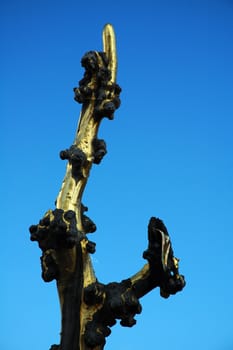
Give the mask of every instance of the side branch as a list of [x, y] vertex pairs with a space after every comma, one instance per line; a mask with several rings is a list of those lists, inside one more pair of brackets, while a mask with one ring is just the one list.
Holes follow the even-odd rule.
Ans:
[[118, 318], [122, 326], [131, 327], [136, 324], [135, 315], [141, 313], [142, 309], [139, 299], [156, 287], [160, 287], [160, 293], [162, 297], [167, 298], [171, 295], [175, 294], [183, 289], [185, 285], [184, 276], [179, 274], [178, 265], [178, 259], [174, 257], [170, 239], [166, 227], [160, 219], [151, 217], [148, 227], [148, 238], [149, 242], [148, 249], [144, 251], [143, 256], [148, 262], [138, 273], [131, 277], [118, 283], [115, 282], [105, 285], [97, 281], [84, 289], [84, 301], [89, 307], [98, 305], [98, 309], [94, 314], [92, 320], [87, 323], [85, 333], [85, 342], [92, 350], [98, 346], [102, 349], [105, 344], [105, 339], [111, 332], [110, 328], [115, 324]]

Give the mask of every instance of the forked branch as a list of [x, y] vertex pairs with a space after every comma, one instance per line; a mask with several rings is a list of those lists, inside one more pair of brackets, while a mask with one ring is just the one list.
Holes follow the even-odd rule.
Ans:
[[78, 87], [74, 89], [76, 101], [82, 104], [82, 109], [76, 134], [75, 140], [72, 146], [60, 153], [60, 158], [68, 160], [65, 177], [56, 202], [56, 208], [47, 212], [38, 224], [30, 227], [31, 241], [37, 241], [42, 251], [41, 263], [42, 267], [42, 278], [47, 282], [56, 279], [60, 302], [62, 321], [62, 328], [60, 345], [53, 345], [51, 349], [68, 350], [76, 350], [103, 349], [106, 337], [111, 333], [110, 328], [120, 319], [121, 325], [131, 327], [136, 323], [134, 316], [141, 312], [140, 298], [156, 287], [160, 287], [161, 296], [166, 297], [181, 290], [185, 284], [184, 277], [178, 272], [178, 260], [174, 257], [169, 236], [166, 227], [159, 218], [151, 218], [148, 227], [148, 235], [149, 245], [143, 256], [148, 262], [137, 274], [119, 283], [114, 282], [106, 285], [99, 282], [95, 276], [89, 254], [95, 253], [95, 243], [89, 240], [87, 234], [96, 231], [96, 225], [84, 214], [88, 209], [82, 204], [82, 197], [92, 165], [99, 164], [107, 151], [105, 140], [98, 140], [98, 129], [103, 118], [113, 119], [115, 110], [120, 106], [120, 88], [116, 83], [117, 59], [116, 55], [115, 36], [112, 26], [108, 24], [103, 31], [103, 52], [91, 51], [83, 56], [81, 63], [85, 70], [84, 76]]

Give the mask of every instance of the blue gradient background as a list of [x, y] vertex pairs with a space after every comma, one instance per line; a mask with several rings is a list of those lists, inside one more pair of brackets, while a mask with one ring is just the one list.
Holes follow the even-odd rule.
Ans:
[[171, 235], [176, 256], [181, 258], [179, 271], [186, 276], [187, 285], [183, 292], [164, 300], [156, 289], [142, 299], [143, 313], [137, 316], [137, 325], [131, 329], [116, 325], [107, 341], [106, 350], [158, 349], [167, 350], [233, 350], [233, 264], [232, 253], [233, 231], [232, 217], [233, 181], [232, 134], [233, 98], [233, 2], [229, 0], [209, 1], [117, 1], [29, 1], [3, 0], [0, 6], [1, 55], [0, 59], [1, 127], [1, 243], [1, 284], [0, 349], [5, 350], [48, 350], [51, 344], [59, 343], [60, 313], [55, 283], [45, 284], [40, 277], [40, 251], [35, 243], [30, 242], [28, 228], [32, 224], [36, 224], [48, 209], [52, 209], [65, 172], [65, 162], [59, 161], [59, 151], [72, 145], [81, 106], [74, 102], [72, 89], [83, 76], [83, 70], [80, 64], [81, 56], [88, 50], [102, 50], [102, 29], [105, 23], [111, 22], [116, 30], [118, 53], [118, 82], [122, 88], [122, 105], [115, 115], [114, 121], [104, 120], [101, 126], [99, 136], [107, 141], [108, 153], [101, 165], [93, 167], [82, 202], [90, 208], [88, 213], [98, 228], [91, 238], [97, 245], [97, 253], [92, 257], [97, 277], [101, 282], [119, 281], [132, 275], [143, 266], [142, 252], [147, 248], [147, 224], [152, 215], [164, 220]]

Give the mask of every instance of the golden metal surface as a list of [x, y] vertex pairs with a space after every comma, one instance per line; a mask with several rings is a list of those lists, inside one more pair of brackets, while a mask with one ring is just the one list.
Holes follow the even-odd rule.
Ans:
[[106, 24], [103, 30], [103, 50], [106, 54], [109, 60], [109, 68], [111, 71], [111, 80], [112, 82], [116, 82], [117, 67], [117, 59], [116, 46], [116, 42], [114, 30], [111, 24]]
[[[94, 113], [95, 97], [93, 93], [90, 101], [87, 107], [81, 111], [77, 130], [74, 142], [75, 145], [85, 153], [87, 160], [83, 173], [84, 178], [76, 184], [75, 180], [71, 177], [71, 165], [68, 163], [65, 177], [60, 191], [57, 198], [56, 205], [58, 209], [69, 210], [73, 210], [76, 212], [78, 221], [78, 229], [82, 231], [80, 216], [82, 195], [90, 172], [93, 160], [93, 156], [92, 141], [97, 135], [100, 122], [96, 121], [93, 117]], [[116, 80], [117, 64], [116, 46], [115, 35], [112, 25], [108, 24], [103, 28], [103, 50], [106, 54], [109, 60], [109, 68], [111, 72], [111, 81], [113, 84]], [[96, 86], [96, 81], [93, 79], [89, 85], [94, 90]]]
[[104, 140], [98, 139], [98, 129], [103, 118], [113, 119], [113, 113], [120, 105], [120, 87], [116, 84], [117, 64], [116, 43], [114, 29], [110, 24], [106, 24], [103, 30], [103, 52], [90, 51], [83, 56], [81, 62], [85, 70], [83, 79], [79, 81], [79, 86], [74, 89], [76, 102], [82, 103], [82, 108], [73, 145], [60, 153], [61, 159], [67, 159], [66, 173], [56, 201], [56, 211], [49, 210], [38, 224], [30, 226], [31, 240], [38, 242], [42, 252], [41, 262], [43, 279], [47, 282], [56, 279], [60, 302], [62, 323], [61, 338], [60, 345], [51, 346], [55, 349], [66, 350], [102, 350], [105, 344], [105, 338], [111, 333], [110, 329], [119, 319], [122, 326], [132, 327], [136, 322], [134, 316], [142, 311], [139, 299], [156, 287], [160, 287], [160, 293], [165, 299], [181, 290], [185, 285], [185, 277], [179, 274], [178, 267], [179, 259], [175, 258], [167, 229], [163, 222], [158, 218], [152, 217], [149, 222], [148, 229], [148, 247], [143, 253], [143, 258], [148, 261], [141, 270], [131, 277], [122, 281], [105, 284], [99, 282], [96, 277], [89, 254], [95, 252], [95, 243], [89, 240], [88, 233], [95, 232], [96, 226], [84, 213], [87, 209], [82, 203], [82, 197], [93, 163], [98, 164], [106, 153], [106, 145]]
[[[56, 205], [57, 209], [63, 209], [64, 211], [71, 210], [76, 213], [77, 225], [78, 232], [84, 232], [82, 225], [82, 206], [81, 208], [82, 195], [94, 160], [93, 151], [93, 141], [97, 136], [99, 126], [100, 122], [94, 118], [95, 96], [94, 92], [96, 87], [96, 80], [92, 79], [89, 85], [93, 92], [88, 104], [83, 108], [81, 112], [75, 137], [74, 144], [78, 148], [86, 155], [86, 161], [83, 168], [82, 178], [76, 182], [72, 175], [72, 165], [68, 162], [64, 179], [56, 201]], [[117, 61], [115, 35], [113, 27], [108, 23], [103, 30], [103, 49], [109, 61], [108, 67], [111, 72], [111, 76], [110, 83], [115, 83], [117, 70]], [[84, 239], [81, 243], [82, 250], [83, 274], [84, 287], [95, 282], [96, 280], [92, 263], [86, 248], [87, 240]], [[72, 249], [69, 254], [69, 257], [60, 256], [59, 259], [63, 259], [67, 260], [72, 268], [63, 270], [62, 275], [58, 283], [58, 287], [61, 309], [63, 304], [63, 294], [67, 279], [73, 271], [76, 259], [80, 259], [76, 254], [76, 250]], [[94, 309], [86, 306], [84, 302], [81, 303], [80, 322], [80, 349], [85, 349], [83, 337], [86, 322], [91, 318], [97, 306]], [[101, 62], [98, 52], [96, 52], [100, 62]]]
[[144, 265], [143, 268], [130, 278], [131, 281], [133, 285], [139, 280], [143, 280], [144, 279], [148, 277], [146, 276], [148, 276], [150, 272], [150, 268], [148, 263]]

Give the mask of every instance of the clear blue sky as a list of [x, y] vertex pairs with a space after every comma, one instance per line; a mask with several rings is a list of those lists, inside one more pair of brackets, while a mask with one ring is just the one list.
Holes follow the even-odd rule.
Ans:
[[233, 4], [232, 0], [160, 1], [86, 1], [2, 0], [0, 7], [1, 55], [0, 59], [1, 127], [1, 248], [1, 284], [0, 349], [5, 350], [46, 350], [54, 343], [59, 343], [60, 319], [59, 306], [55, 283], [45, 284], [40, 277], [40, 251], [36, 243], [30, 242], [28, 228], [32, 224], [36, 224], [48, 209], [52, 209], [65, 172], [65, 162], [59, 159], [59, 152], [72, 144], [81, 107], [73, 101], [73, 88], [83, 76], [80, 60], [85, 51], [102, 49], [102, 29], [105, 23], [111, 22], [116, 30], [118, 53], [118, 82], [122, 88], [122, 105], [115, 115], [115, 121], [104, 120], [99, 135], [107, 141], [108, 153], [100, 166], [94, 166], [82, 201], [90, 208], [88, 214], [98, 226], [91, 239], [97, 243], [97, 251], [93, 258], [96, 274], [99, 280], [105, 283], [130, 277], [143, 266], [142, 252], [147, 248], [147, 226], [150, 216], [157, 216], [164, 220], [172, 238], [175, 255], [180, 258], [180, 272], [186, 276], [187, 285], [183, 292], [166, 300], [160, 298], [158, 289], [141, 299], [143, 313], [137, 316], [137, 324], [131, 329], [116, 326], [112, 328], [112, 334], [107, 340], [106, 350], [139, 350], [143, 349], [182, 350], [233, 350], [233, 262], [232, 255], [233, 233], [233, 121]]

